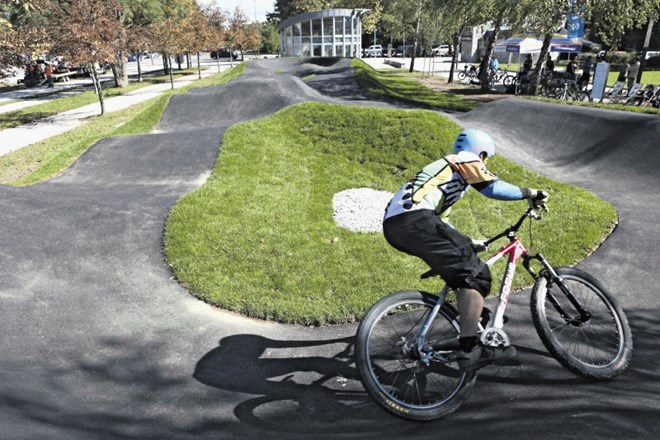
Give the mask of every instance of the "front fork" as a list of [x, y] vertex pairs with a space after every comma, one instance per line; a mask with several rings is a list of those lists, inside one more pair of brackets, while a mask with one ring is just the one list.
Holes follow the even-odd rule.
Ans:
[[438, 299], [435, 305], [424, 321], [417, 336], [417, 343], [416, 345], [417, 353], [420, 359], [424, 364], [429, 365], [430, 360], [434, 355], [434, 349], [427, 347], [426, 339], [426, 335], [446, 299], [449, 289], [449, 288], [446, 284], [438, 296]]
[[[525, 268], [536, 281], [541, 276], [546, 278], [548, 287], [546, 295], [551, 304], [560, 315], [564, 319], [566, 323], [577, 326], [588, 322], [591, 317], [589, 312], [578, 300], [566, 286], [562, 277], [557, 274], [541, 253], [532, 256], [530, 255], [523, 257], [523, 265]], [[564, 310], [550, 290], [550, 287], [555, 283], [575, 308], [575, 310], [579, 313], [579, 317], [572, 316]], [[544, 268], [539, 276], [529, 264], [532, 259], [538, 260]]]

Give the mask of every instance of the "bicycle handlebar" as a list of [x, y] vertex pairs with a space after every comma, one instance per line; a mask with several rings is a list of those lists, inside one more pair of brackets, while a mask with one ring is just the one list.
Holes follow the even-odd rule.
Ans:
[[512, 225], [502, 232], [489, 239], [484, 241], [484, 245], [487, 246], [499, 239], [504, 237], [511, 236], [518, 232], [522, 225], [525, 219], [529, 217], [536, 220], [540, 220], [543, 216], [535, 211], [538, 208], [531, 206], [526, 209], [524, 213], [515, 224]]

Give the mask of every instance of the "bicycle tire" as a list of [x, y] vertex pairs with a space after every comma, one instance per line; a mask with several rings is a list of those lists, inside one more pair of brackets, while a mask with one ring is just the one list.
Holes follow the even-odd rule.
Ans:
[[632, 334], [626, 317], [621, 308], [596, 278], [585, 272], [574, 268], [560, 267], [555, 269], [566, 287], [591, 314], [591, 318], [585, 323], [569, 322], [560, 315], [548, 299], [548, 290], [551, 289], [552, 295], [568, 314], [577, 313], [557, 284], [548, 285], [548, 279], [544, 276], [539, 277], [534, 285], [531, 296], [531, 309], [534, 325], [543, 343], [547, 349], [559, 363], [579, 376], [593, 380], [609, 380], [622, 373], [626, 368], [631, 358], [633, 345]]
[[513, 86], [515, 82], [515, 77], [512, 75], [508, 75], [504, 76], [503, 83], [504, 86], [509, 87]]
[[465, 80], [466, 76], [465, 72], [461, 71], [457, 74], [458, 79], [462, 81]]
[[[398, 416], [412, 421], [430, 421], [449, 415], [458, 409], [468, 396], [476, 380], [476, 372], [461, 373], [451, 364], [433, 360], [427, 365], [419, 359], [413, 347], [419, 327], [437, 301], [437, 297], [426, 292], [412, 291], [401, 291], [385, 297], [372, 306], [361, 322], [356, 335], [356, 364], [365, 390], [381, 407]], [[453, 307], [444, 304], [428, 332], [426, 342], [437, 352], [443, 351], [448, 352], [458, 348], [459, 327], [456, 319], [457, 313]]]

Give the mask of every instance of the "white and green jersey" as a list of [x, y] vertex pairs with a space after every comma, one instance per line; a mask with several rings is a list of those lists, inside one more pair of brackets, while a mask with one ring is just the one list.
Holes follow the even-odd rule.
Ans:
[[447, 222], [452, 205], [462, 198], [470, 186], [475, 186], [479, 190], [497, 180], [496, 176], [489, 172], [482, 160], [475, 154], [468, 152], [462, 152], [449, 155], [426, 166], [412, 179], [403, 185], [392, 198], [386, 209], [384, 219], [389, 218], [407, 212], [423, 209], [433, 210], [440, 217], [443, 222]]

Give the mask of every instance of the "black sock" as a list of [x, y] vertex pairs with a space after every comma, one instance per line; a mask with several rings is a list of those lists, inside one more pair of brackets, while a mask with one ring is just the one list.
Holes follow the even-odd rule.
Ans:
[[469, 337], [461, 337], [459, 338], [459, 342], [461, 349], [465, 352], [470, 352], [476, 346], [478, 341], [478, 337], [476, 336], [471, 336]]

